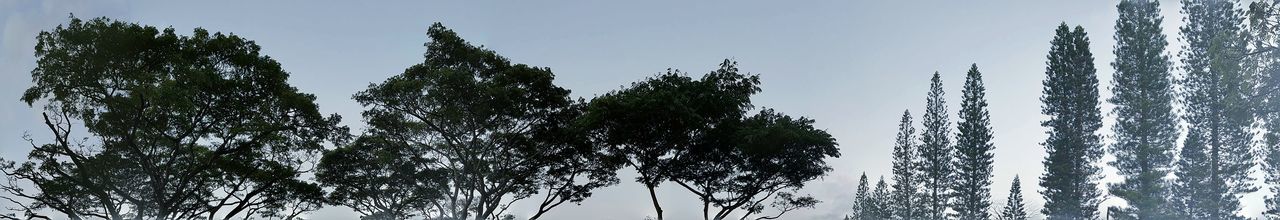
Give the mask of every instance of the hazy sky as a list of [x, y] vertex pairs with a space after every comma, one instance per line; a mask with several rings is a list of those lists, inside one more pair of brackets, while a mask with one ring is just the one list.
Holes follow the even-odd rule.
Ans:
[[[68, 1], [0, 0], [0, 117], [0, 157], [21, 160], [30, 148], [21, 136], [28, 131], [39, 140], [47, 133], [38, 126], [39, 107], [31, 108], [17, 100], [30, 83], [30, 70], [34, 67], [33, 48], [36, 33], [66, 23], [71, 12], [80, 18], [107, 17], [159, 27], [174, 27], [183, 35], [200, 26], [212, 31], [230, 32], [253, 40], [292, 74], [289, 82], [304, 92], [316, 94], [322, 112], [341, 114], [353, 131], [363, 130], [359, 105], [348, 98], [354, 93], [422, 61], [426, 28], [439, 21], [473, 43], [486, 46], [516, 62], [553, 68], [558, 85], [573, 90], [573, 95], [589, 98], [673, 67], [698, 76], [714, 69], [723, 58], [738, 60], [741, 70], [761, 75], [763, 92], [754, 97], [754, 104], [794, 115], [810, 117], [838, 139], [843, 157], [827, 160], [835, 169], [829, 176], [809, 184], [803, 192], [825, 201], [815, 208], [787, 214], [786, 219], [833, 219], [848, 213], [858, 174], [865, 171], [872, 179], [889, 174], [891, 149], [900, 113], [909, 108], [918, 120], [924, 108], [929, 76], [936, 71], [942, 74], [953, 126], [965, 70], [976, 62], [986, 81], [995, 145], [993, 203], [1002, 206], [1012, 177], [1022, 175], [1025, 196], [1037, 217], [1041, 201], [1037, 179], [1042, 171], [1044, 128], [1039, 127], [1041, 83], [1052, 31], [1060, 22], [1083, 26], [1089, 34], [1104, 98], [1109, 97], [1115, 12], [1114, 1], [854, 1], [836, 0], [799, 3], [787, 1], [516, 1], [493, 2], [451, 1], [436, 2], [410, 1], [379, 4], [351, 2], [319, 4], [313, 1], [244, 1], [221, 5], [216, 1]], [[622, 184], [599, 190], [581, 205], [564, 205], [546, 214], [546, 219], [641, 219], [653, 213], [644, 188], [632, 182], [633, 171], [625, 170]], [[667, 183], [658, 192], [668, 220], [700, 219], [700, 203], [686, 190]], [[1170, 36], [1172, 50], [1177, 48], [1178, 2], [1165, 1], [1165, 34]], [[329, 207], [313, 213], [311, 219], [356, 219], [356, 214], [344, 207]], [[1254, 216], [1263, 208], [1260, 193], [1245, 198], [1245, 215]], [[513, 214], [526, 217], [534, 207], [527, 204], [513, 208]]]

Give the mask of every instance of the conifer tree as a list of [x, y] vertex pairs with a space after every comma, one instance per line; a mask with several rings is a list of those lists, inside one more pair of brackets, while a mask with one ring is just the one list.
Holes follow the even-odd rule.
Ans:
[[909, 110], [904, 110], [899, 126], [893, 153], [892, 169], [893, 179], [890, 209], [894, 219], [915, 219], [919, 218], [917, 209], [918, 205], [919, 182], [918, 181], [919, 177], [915, 168], [918, 162], [918, 155], [916, 151], [915, 132], [913, 125], [912, 117]]
[[870, 210], [867, 209], [872, 200], [869, 194], [868, 180], [866, 175], [864, 171], [860, 176], [858, 185], [856, 191], [853, 208], [852, 215], [853, 219], [861, 220], [864, 219], [869, 219], [870, 214]]
[[883, 220], [892, 218], [892, 213], [889, 207], [891, 204], [891, 197], [888, 185], [885, 181], [883, 176], [881, 176], [874, 189], [869, 195], [871, 199], [871, 204], [864, 215], [870, 217], [870, 219]]
[[1041, 211], [1049, 220], [1066, 219], [1095, 219], [1097, 215], [1100, 193], [1096, 188], [1100, 170], [1095, 164], [1102, 154], [1103, 149], [1097, 131], [1101, 126], [1101, 117], [1096, 77], [1092, 54], [1089, 50], [1089, 40], [1083, 28], [1078, 26], [1072, 30], [1064, 23], [1058, 27], [1049, 52], [1042, 99], [1043, 104], [1042, 113], [1051, 117], [1041, 124], [1049, 129], [1047, 140], [1042, 143], [1046, 148], [1048, 154], [1043, 163], [1046, 171], [1040, 179], [1040, 185], [1044, 188], [1041, 194], [1045, 200], [1045, 207]]
[[1266, 209], [1262, 212], [1267, 219], [1280, 219], [1280, 0], [1256, 1], [1250, 4], [1248, 14], [1251, 50], [1248, 64], [1251, 72], [1260, 78], [1257, 93], [1263, 100], [1257, 110], [1257, 116], [1263, 118], [1265, 125], [1264, 144], [1260, 156], [1264, 156], [1262, 167], [1266, 177], [1265, 181], [1273, 194], [1266, 197]]
[[920, 159], [917, 166], [921, 178], [924, 192], [918, 208], [923, 212], [918, 218], [931, 219], [941, 219], [946, 218], [945, 214], [949, 199], [948, 193], [949, 185], [952, 181], [952, 150], [949, 137], [950, 132], [941, 80], [939, 75], [936, 71], [931, 79], [930, 90], [927, 97], [926, 110], [923, 117], [924, 130], [922, 134], [922, 144], [919, 148]]
[[1114, 95], [1109, 101], [1116, 106], [1112, 111], [1117, 116], [1114, 132], [1115, 143], [1109, 147], [1116, 160], [1109, 163], [1124, 177], [1123, 182], [1110, 185], [1110, 193], [1127, 201], [1129, 207], [1118, 209], [1126, 219], [1167, 219], [1168, 184], [1162, 179], [1172, 170], [1175, 142], [1178, 137], [1176, 117], [1173, 113], [1173, 91], [1169, 57], [1164, 52], [1167, 43], [1161, 31], [1162, 17], [1159, 13], [1159, 3], [1154, 0], [1123, 0], [1117, 6], [1120, 15], [1116, 22], [1115, 44], [1114, 51], [1116, 58], [1111, 64], [1115, 71], [1112, 87]]
[[1258, 190], [1249, 183], [1253, 180], [1248, 174], [1254, 162], [1251, 150], [1253, 117], [1251, 100], [1253, 92], [1252, 78], [1241, 69], [1245, 45], [1241, 33], [1242, 18], [1233, 1], [1197, 1], [1183, 0], [1182, 11], [1187, 17], [1181, 32], [1186, 44], [1180, 53], [1186, 77], [1181, 81], [1188, 135], [1181, 152], [1174, 191], [1179, 211], [1183, 211], [1183, 218], [1204, 219], [1241, 219], [1236, 213], [1240, 208], [1239, 196]]
[[1025, 205], [1022, 197], [1020, 177], [1016, 176], [1015, 177], [1010, 188], [1010, 192], [1005, 205], [999, 215], [999, 220], [1025, 220], [1029, 218], [1025, 210]]
[[991, 142], [992, 135], [985, 96], [985, 88], [983, 84], [981, 74], [974, 63], [968, 71], [964, 86], [958, 128], [954, 167], [955, 167], [955, 180], [953, 187], [955, 201], [953, 205], [958, 219], [990, 219], [989, 209], [990, 205], [990, 190], [993, 156], [992, 152], [993, 146]]

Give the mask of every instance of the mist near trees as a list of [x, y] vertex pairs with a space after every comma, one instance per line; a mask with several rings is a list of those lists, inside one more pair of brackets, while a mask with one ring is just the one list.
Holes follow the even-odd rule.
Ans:
[[[592, 192], [627, 181], [637, 182], [653, 219], [667, 218], [657, 187], [680, 188], [700, 204], [702, 219], [787, 219], [787, 214], [823, 203], [802, 191], [808, 183], [834, 172], [827, 160], [840, 157], [839, 141], [808, 117], [788, 114], [751, 102], [761, 90], [761, 78], [728, 59], [706, 65], [712, 70], [697, 75], [672, 68], [593, 97], [576, 98], [557, 83], [552, 68], [515, 62], [484, 46], [472, 44], [439, 22], [427, 28], [422, 61], [349, 97], [362, 107], [363, 130], [340, 126], [341, 116], [319, 112], [315, 97], [288, 84], [289, 74], [251, 39], [198, 28], [189, 33], [106, 18], [72, 19], [37, 35], [32, 82], [19, 101], [39, 110], [48, 140], [27, 139], [28, 157], [0, 159], [0, 198], [13, 204], [0, 213], [0, 219], [296, 219], [325, 206], [345, 206], [365, 219], [485, 220], [540, 219], [566, 205], [591, 203]], [[1242, 219], [1256, 215], [1280, 219], [1280, 98], [1280, 1], [1180, 0], [1179, 48], [1171, 48], [1157, 0], [1124, 0], [1117, 2], [1111, 82], [1100, 82], [1086, 27], [1063, 24], [1045, 28], [1048, 52], [1043, 73], [1040, 101], [1047, 137], [1039, 146], [997, 146], [990, 109], [987, 90], [979, 65], [933, 72], [918, 116], [904, 109], [893, 140], [890, 175], [870, 178], [864, 173], [846, 190], [854, 199], [844, 219]], [[996, 147], [1042, 147], [1044, 171], [1033, 180], [1042, 190], [1023, 193], [1022, 177], [1015, 175], [1005, 198], [992, 197], [992, 173]], [[1263, 213], [1241, 213], [1242, 194], [1268, 190]], [[947, 96], [942, 74], [965, 75], [958, 97]], [[1104, 165], [1116, 169], [1120, 182], [1101, 183]], [[959, 97], [959, 109], [951, 116], [946, 99]], [[1044, 198], [1043, 207], [1028, 206], [1025, 196]], [[1122, 206], [1100, 207], [1107, 198], [1124, 200]], [[517, 202], [536, 204], [530, 210], [512, 210]], [[1111, 97], [1103, 101], [1099, 86], [1110, 86]], [[632, 180], [617, 177], [625, 169], [637, 173]], [[1262, 171], [1260, 186], [1251, 174], [1254, 168]], [[1099, 107], [1104, 101], [1116, 106], [1106, 113]], [[1099, 161], [1108, 153], [1116, 159], [1104, 164]], [[1104, 120], [1115, 120], [1111, 129], [1103, 129]]]

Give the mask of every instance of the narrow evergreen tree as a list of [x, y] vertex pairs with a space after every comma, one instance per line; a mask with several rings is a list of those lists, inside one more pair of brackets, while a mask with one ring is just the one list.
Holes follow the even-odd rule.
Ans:
[[1175, 143], [1178, 136], [1176, 117], [1173, 113], [1173, 91], [1169, 57], [1164, 52], [1167, 43], [1160, 29], [1163, 17], [1159, 15], [1159, 3], [1154, 0], [1123, 0], [1117, 6], [1119, 14], [1115, 27], [1115, 60], [1111, 65], [1115, 70], [1112, 87], [1114, 95], [1109, 101], [1115, 105], [1114, 112], [1117, 122], [1113, 128], [1115, 143], [1109, 148], [1116, 159], [1109, 163], [1124, 177], [1124, 181], [1109, 186], [1110, 193], [1127, 201], [1129, 206], [1118, 210], [1125, 219], [1169, 219], [1167, 207], [1168, 184], [1162, 179], [1172, 170]]
[[999, 220], [1024, 220], [1028, 219], [1028, 215], [1025, 210], [1025, 205], [1022, 196], [1020, 178], [1016, 175], [1012, 182], [1009, 195], [1007, 198], [1005, 206], [999, 214]]
[[981, 75], [975, 63], [967, 72], [959, 114], [958, 131], [956, 139], [955, 164], [955, 181], [953, 185], [954, 201], [953, 207], [956, 212], [956, 217], [963, 220], [980, 219], [989, 219], [991, 174], [993, 158], [992, 150], [990, 121], [985, 98], [985, 88], [983, 84]]
[[870, 219], [882, 220], [891, 219], [892, 217], [892, 213], [890, 207], [892, 198], [890, 192], [888, 184], [885, 181], [883, 176], [881, 176], [870, 196], [872, 202], [866, 214]]
[[1257, 115], [1265, 120], [1266, 130], [1264, 137], [1265, 144], [1260, 155], [1265, 156], [1262, 166], [1266, 178], [1265, 182], [1269, 187], [1272, 194], [1266, 197], [1266, 209], [1262, 212], [1267, 219], [1280, 219], [1280, 0], [1269, 1], [1256, 1], [1250, 4], [1249, 13], [1251, 45], [1251, 71], [1259, 77], [1258, 93], [1263, 99]]
[[891, 195], [892, 201], [890, 208], [894, 219], [915, 219], [919, 218], [917, 209], [918, 205], [919, 179], [915, 166], [918, 162], [918, 155], [916, 151], [915, 132], [913, 125], [912, 117], [909, 110], [904, 110], [898, 129], [895, 145], [894, 145], [892, 166], [893, 182]]
[[918, 218], [933, 219], [942, 219], [947, 217], [945, 214], [949, 199], [948, 193], [949, 185], [952, 181], [952, 169], [951, 165], [952, 157], [949, 126], [940, 76], [936, 71], [931, 79], [930, 90], [927, 97], [926, 110], [923, 117], [924, 130], [922, 134], [922, 144], [919, 148], [920, 158], [918, 168], [924, 190], [919, 208], [923, 212]]
[[1251, 130], [1253, 121], [1251, 100], [1253, 89], [1251, 76], [1243, 72], [1241, 68], [1245, 46], [1241, 33], [1242, 16], [1235, 8], [1235, 2], [1222, 0], [1210, 1], [1196, 1], [1184, 0], [1182, 9], [1187, 21], [1181, 30], [1185, 45], [1180, 53], [1186, 77], [1182, 81], [1182, 98], [1185, 102], [1185, 107], [1188, 136], [1181, 153], [1174, 192], [1183, 218], [1206, 219], [1242, 219], [1236, 213], [1240, 208], [1240, 195], [1258, 190], [1249, 183], [1254, 179], [1248, 175], [1254, 162], [1251, 150], [1253, 134]]
[[872, 199], [869, 194], [869, 189], [867, 176], [864, 171], [861, 175], [856, 191], [853, 208], [852, 215], [853, 219], [861, 220], [865, 219], [869, 219], [870, 214], [870, 210], [868, 208], [871, 203]]
[[1092, 55], [1089, 50], [1089, 40], [1083, 28], [1078, 25], [1073, 31], [1064, 23], [1058, 27], [1049, 52], [1042, 98], [1043, 106], [1042, 113], [1051, 117], [1040, 124], [1049, 128], [1047, 140], [1042, 143], [1046, 148], [1048, 155], [1043, 163], [1046, 171], [1040, 179], [1040, 185], [1044, 188], [1041, 193], [1045, 200], [1045, 207], [1041, 211], [1049, 220], [1066, 219], [1095, 219], [1097, 215], [1100, 194], [1096, 188], [1100, 169], [1094, 164], [1102, 155], [1102, 145], [1097, 131], [1101, 126], [1101, 114], [1099, 108], [1098, 82], [1096, 78]]

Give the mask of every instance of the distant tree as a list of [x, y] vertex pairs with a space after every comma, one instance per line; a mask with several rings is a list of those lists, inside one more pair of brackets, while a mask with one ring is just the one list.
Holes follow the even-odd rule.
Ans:
[[[586, 122], [609, 148], [610, 153], [625, 159], [625, 164], [636, 169], [638, 175], [636, 181], [647, 189], [658, 220], [663, 218], [661, 206], [658, 201], [654, 188], [671, 178], [672, 165], [697, 145], [706, 143], [713, 132], [727, 132], [732, 130], [714, 130], [718, 125], [740, 121], [751, 107], [750, 96], [760, 91], [758, 76], [739, 74], [735, 63], [725, 60], [718, 69], [696, 80], [675, 69], [632, 84], [628, 87], [592, 99], [588, 107]], [[704, 205], [711, 205], [711, 201], [704, 201]], [[706, 177], [709, 181], [719, 177]]]
[[883, 220], [886, 219], [892, 219], [892, 213], [890, 207], [892, 200], [888, 184], [884, 181], [884, 177], [882, 175], [878, 181], [873, 192], [869, 196], [872, 200], [868, 214], [873, 219]]
[[1112, 110], [1117, 118], [1114, 128], [1115, 143], [1109, 148], [1116, 159], [1109, 163], [1125, 178], [1123, 182], [1109, 185], [1110, 193], [1127, 201], [1130, 206], [1117, 210], [1127, 219], [1168, 219], [1171, 211], [1167, 209], [1169, 190], [1164, 178], [1172, 170], [1175, 144], [1178, 137], [1177, 120], [1173, 112], [1174, 95], [1169, 57], [1164, 53], [1167, 43], [1161, 31], [1162, 17], [1159, 10], [1159, 3], [1153, 0], [1123, 0], [1117, 6], [1120, 16], [1116, 21], [1115, 46], [1113, 50], [1117, 58], [1111, 64], [1115, 70], [1112, 87], [1114, 96], [1108, 100], [1116, 106]]
[[926, 108], [922, 121], [924, 129], [921, 135], [922, 145], [918, 148], [920, 156], [917, 167], [924, 190], [919, 208], [924, 211], [919, 217], [930, 219], [940, 219], [945, 218], [949, 199], [949, 189], [953, 179], [952, 161], [953, 157], [952, 148], [949, 136], [951, 135], [944, 96], [940, 76], [936, 71], [931, 79], [930, 88], [927, 99]]
[[852, 217], [845, 219], [852, 219], [857, 220], [870, 219], [871, 212], [871, 208], [870, 204], [873, 204], [874, 200], [870, 196], [867, 176], [864, 171], [860, 176], [856, 190], [852, 214]]
[[613, 173], [618, 168], [591, 139], [577, 124], [583, 111], [582, 104], [569, 98], [569, 90], [554, 85], [552, 72], [547, 68], [516, 64], [490, 50], [470, 44], [437, 22], [427, 32], [430, 38], [424, 62], [409, 67], [405, 71], [354, 95], [355, 100], [367, 108], [363, 114], [370, 127], [369, 133], [411, 148], [423, 154], [444, 177], [443, 199], [431, 201], [423, 216], [429, 219], [509, 219], [505, 213], [511, 203], [540, 194], [546, 196], [531, 219], [535, 219], [563, 202], [579, 202], [590, 195], [591, 190], [616, 183]]
[[1047, 140], [1043, 143], [1048, 153], [1043, 163], [1046, 171], [1040, 179], [1040, 185], [1044, 188], [1041, 193], [1046, 202], [1041, 212], [1050, 220], [1065, 219], [1092, 219], [1097, 217], [1100, 192], [1096, 191], [1100, 168], [1094, 165], [1103, 153], [1098, 130], [1101, 126], [1101, 115], [1099, 107], [1098, 85], [1093, 64], [1093, 58], [1089, 48], [1089, 40], [1083, 28], [1078, 26], [1072, 30], [1064, 23], [1058, 27], [1049, 52], [1046, 70], [1047, 77], [1043, 82], [1042, 113], [1051, 117], [1041, 124], [1049, 129]]
[[442, 199], [445, 187], [444, 173], [430, 165], [438, 161], [423, 156], [427, 155], [419, 149], [402, 142], [374, 136], [361, 136], [350, 144], [325, 153], [317, 166], [316, 179], [325, 186], [333, 188], [333, 192], [329, 194], [329, 204], [346, 206], [361, 214], [363, 219], [407, 219], [418, 215], [429, 208], [432, 202]]
[[326, 143], [342, 141], [347, 128], [338, 126], [339, 116], [320, 114], [311, 94], [302, 93], [288, 84], [288, 75], [276, 61], [260, 53], [260, 47], [251, 40], [197, 28], [191, 36], [180, 36], [171, 28], [163, 29], [100, 18], [85, 21], [72, 17], [69, 24], [39, 33], [35, 49], [36, 67], [32, 72], [33, 84], [20, 99], [29, 105], [44, 103], [43, 119], [52, 137], [52, 142], [40, 144], [28, 137], [33, 148], [27, 162], [1, 161], [0, 168], [7, 180], [1, 189], [7, 201], [25, 200], [31, 202], [14, 204], [29, 219], [48, 219], [46, 208], [72, 219], [219, 219], [263, 217], [292, 219], [303, 212], [318, 209], [322, 200], [321, 187], [300, 178], [312, 158]]
[[1028, 219], [1028, 216], [1022, 195], [1021, 188], [1020, 177], [1015, 176], [1010, 187], [1010, 192], [1005, 205], [999, 214], [998, 219], [1003, 220], [1024, 220]]
[[1240, 208], [1239, 198], [1243, 194], [1257, 191], [1256, 187], [1249, 183], [1254, 179], [1248, 175], [1253, 163], [1252, 141], [1253, 117], [1252, 98], [1253, 92], [1252, 76], [1242, 71], [1242, 63], [1245, 46], [1241, 31], [1242, 18], [1234, 6], [1235, 1], [1183, 1], [1182, 11], [1187, 17], [1182, 30], [1182, 37], [1187, 43], [1183, 48], [1181, 55], [1185, 77], [1181, 82], [1188, 136], [1181, 152], [1174, 192], [1184, 218], [1203, 219], [1240, 219], [1236, 213]]
[[991, 151], [994, 147], [991, 142], [992, 134], [990, 126], [990, 119], [985, 98], [985, 88], [980, 74], [975, 63], [967, 72], [959, 114], [958, 130], [955, 149], [955, 160], [952, 166], [955, 168], [954, 181], [952, 185], [955, 200], [953, 206], [956, 212], [956, 218], [965, 220], [976, 219], [990, 219], [990, 192], [992, 164], [994, 155]]
[[920, 200], [919, 193], [919, 178], [918, 171], [915, 167], [919, 162], [919, 155], [916, 149], [916, 138], [911, 115], [909, 110], [904, 110], [898, 127], [898, 131], [893, 151], [892, 172], [893, 173], [892, 198], [890, 209], [894, 219], [919, 219], [918, 203], [915, 203]]

